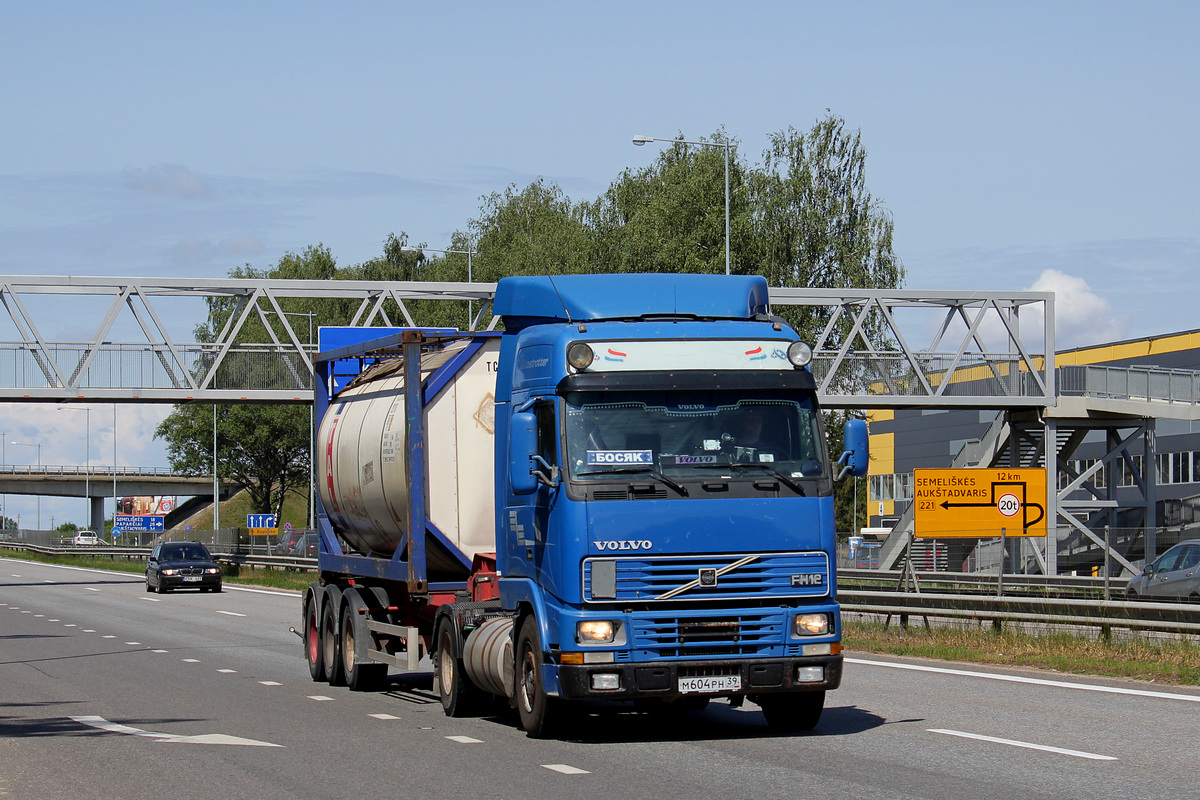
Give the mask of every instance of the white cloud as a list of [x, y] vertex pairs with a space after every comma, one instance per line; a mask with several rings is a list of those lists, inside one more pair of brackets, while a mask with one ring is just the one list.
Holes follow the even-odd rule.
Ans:
[[[1046, 269], [1028, 290], [1054, 293], [1055, 344], [1058, 350], [1120, 340], [1128, 336], [1128, 319], [1115, 315], [1109, 301], [1093, 292], [1086, 280], [1054, 269]], [[1040, 314], [1037, 314], [1037, 325], [1041, 325]]]
[[211, 197], [214, 193], [210, 186], [201, 178], [181, 165], [159, 165], [131, 173], [126, 184], [136, 191], [157, 195], [169, 195], [191, 199]]

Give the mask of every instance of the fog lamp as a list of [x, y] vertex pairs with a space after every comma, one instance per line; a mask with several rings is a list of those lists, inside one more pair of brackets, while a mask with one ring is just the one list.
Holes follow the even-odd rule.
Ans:
[[608, 673], [596, 673], [591, 676], [591, 686], [593, 690], [616, 690], [620, 688], [620, 675]]
[[577, 623], [577, 642], [587, 644], [613, 643], [616, 627], [612, 621], [604, 620], [585, 620]]
[[829, 616], [824, 613], [807, 613], [795, 615], [793, 619], [793, 630], [795, 635], [803, 637], [808, 636], [826, 635], [829, 631]]
[[824, 666], [801, 666], [797, 668], [796, 683], [822, 682], [824, 679]]
[[570, 345], [567, 350], [567, 360], [570, 366], [578, 370], [584, 370], [591, 366], [595, 357], [592, 349], [588, 344], [578, 342]]
[[804, 366], [811, 362], [813, 355], [811, 347], [807, 344], [801, 341], [797, 341], [789, 345], [787, 352], [788, 358], [791, 363], [798, 367]]

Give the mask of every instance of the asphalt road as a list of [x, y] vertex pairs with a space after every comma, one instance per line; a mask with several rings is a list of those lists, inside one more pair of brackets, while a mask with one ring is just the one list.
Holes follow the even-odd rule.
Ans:
[[1200, 796], [1197, 739], [1200, 690], [850, 654], [842, 689], [829, 695], [823, 721], [812, 734], [772, 735], [752, 703], [737, 710], [716, 702], [705, 711], [662, 717], [636, 714], [615, 705], [578, 715], [565, 741], [529, 741], [509, 713], [457, 720], [445, 717], [430, 690], [430, 673], [393, 673], [388, 692], [359, 694], [310, 681], [297, 638], [287, 629], [300, 623], [297, 595], [227, 588], [223, 594], [148, 595], [138, 577], [0, 559], [0, 798], [339, 798], [357, 796], [432, 798], [1014, 798], [1179, 798]]

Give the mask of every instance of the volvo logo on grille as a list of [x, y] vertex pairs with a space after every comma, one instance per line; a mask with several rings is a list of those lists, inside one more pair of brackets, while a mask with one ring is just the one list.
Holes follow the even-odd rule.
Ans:
[[792, 587], [819, 586], [823, 585], [823, 575], [820, 573], [806, 573], [802, 574], [792, 574], [790, 579]]
[[717, 586], [717, 570], [713, 568], [703, 568], [698, 571], [698, 584], [702, 587], [713, 587]]

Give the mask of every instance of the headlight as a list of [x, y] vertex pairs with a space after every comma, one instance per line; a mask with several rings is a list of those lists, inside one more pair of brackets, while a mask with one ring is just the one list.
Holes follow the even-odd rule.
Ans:
[[829, 616], [823, 613], [796, 614], [793, 619], [793, 631], [795, 635], [803, 637], [825, 635], [829, 633]]
[[584, 370], [591, 366], [595, 357], [592, 348], [586, 343], [577, 342], [569, 346], [567, 352], [567, 360], [570, 366], [578, 370]]
[[602, 620], [586, 620], [577, 623], [577, 642], [587, 644], [605, 644], [614, 642], [615, 632], [615, 625], [612, 621]]
[[177, 569], [162, 569], [161, 572], [162, 575], [171, 576], [176, 575], [178, 571]]
[[215, 575], [220, 575], [220, 568], [208, 568], [205, 570], [206, 574]]
[[811, 362], [813, 355], [811, 347], [807, 344], [801, 341], [797, 341], [789, 345], [787, 352], [788, 358], [791, 363], [798, 367], [804, 366]]

